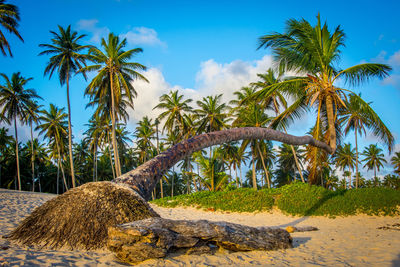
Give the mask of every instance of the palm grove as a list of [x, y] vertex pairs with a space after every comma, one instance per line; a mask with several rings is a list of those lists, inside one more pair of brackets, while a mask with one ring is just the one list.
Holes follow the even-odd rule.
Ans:
[[[339, 26], [331, 32], [326, 24], [322, 24], [318, 15], [316, 25], [311, 25], [308, 21], [291, 19], [287, 21], [287, 30], [283, 33], [271, 33], [259, 38], [259, 49], [270, 48], [275, 57], [276, 67], [258, 75], [258, 80], [236, 91], [231, 103], [224, 103], [221, 95], [206, 96], [195, 102], [176, 91], [160, 96], [159, 103], [153, 108], [161, 114], [155, 119], [144, 117], [137, 123], [134, 133], [130, 133], [125, 127], [137, 93], [134, 87], [136, 79], [149, 82], [141, 73], [147, 67], [133, 61], [134, 56], [143, 51], [139, 48], [127, 49], [126, 41], [111, 33], [101, 40], [100, 47], [82, 44], [86, 37], [67, 27], [58, 26], [57, 31], [51, 31], [51, 39], [39, 45], [42, 50], [39, 55], [48, 57], [48, 64], [44, 68], [44, 74], [50, 78], [58, 80], [67, 93], [67, 109], [51, 104], [47, 107], [40, 106], [41, 97], [28, 85], [31, 78], [17, 72], [9, 76], [1, 73], [0, 94], [1, 122], [14, 127], [15, 136], [11, 136], [6, 127], [0, 128], [0, 185], [4, 188], [60, 193], [90, 181], [111, 180], [147, 161], [171, 146], [198, 134], [236, 127], [270, 127], [285, 132], [288, 127], [306, 113], [312, 114], [316, 124], [307, 132], [318, 140], [324, 141], [336, 152], [332, 155], [312, 146], [299, 147], [283, 144], [275, 148], [272, 142], [263, 140], [248, 140], [228, 143], [194, 153], [180, 162], [161, 179], [153, 193], [153, 198], [205, 190], [214, 191], [242, 187], [277, 187], [296, 181], [318, 184], [330, 189], [377, 186], [400, 187], [400, 151], [393, 154], [391, 160], [397, 175], [386, 175], [383, 181], [377, 177], [385, 161], [383, 149], [374, 144], [360, 150], [357, 141], [371, 131], [391, 153], [394, 143], [392, 134], [367, 102], [352, 90], [338, 86], [338, 81], [352, 87], [361, 86], [372, 78], [383, 78], [389, 75], [390, 67], [383, 64], [364, 63], [343, 70], [336, 68], [344, 43], [345, 34]], [[87, 82], [86, 88], [81, 88], [89, 99], [87, 106], [94, 110], [83, 139], [74, 143], [71, 123], [70, 80], [80, 74], [86, 79], [89, 72], [95, 77]], [[5, 36], [12, 34], [23, 40], [18, 31], [19, 12], [17, 7], [0, 0], [0, 48], [4, 56], [12, 56], [11, 48]], [[18, 123], [30, 126], [30, 140], [24, 144], [18, 142]], [[354, 135], [354, 145], [342, 141], [346, 135]], [[371, 172], [370, 179], [363, 177], [359, 171], [363, 168]], [[37, 131], [42, 140], [33, 137], [33, 131]], [[339, 178], [335, 171], [336, 167], [342, 171]], [[285, 75], [289, 72], [298, 74], [294, 76]]]

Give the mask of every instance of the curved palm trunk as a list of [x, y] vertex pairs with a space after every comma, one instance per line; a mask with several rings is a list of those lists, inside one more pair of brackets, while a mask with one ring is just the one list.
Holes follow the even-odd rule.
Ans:
[[33, 141], [33, 137], [32, 122], [30, 125], [31, 142], [31, 159], [32, 175], [32, 192], [36, 191], [35, 190], [35, 186], [34, 171], [34, 158]]
[[331, 96], [327, 96], [326, 101], [327, 117], [328, 121], [329, 139], [329, 144], [332, 150], [335, 151], [336, 149], [336, 137], [335, 122], [334, 118], [333, 105]]
[[18, 186], [18, 190], [21, 191], [21, 184], [20, 175], [19, 158], [19, 152], [18, 141], [18, 137], [17, 126], [16, 117], [14, 117], [15, 136], [16, 138], [16, 154], [17, 172]]
[[253, 189], [257, 190], [257, 181], [256, 177], [255, 160], [255, 153], [254, 148], [251, 149], [252, 157], [252, 179]]
[[111, 71], [110, 73], [110, 77], [111, 89], [110, 87], [111, 92], [112, 108], [111, 112], [112, 126], [112, 146], [113, 144], [115, 170], [116, 174], [117, 177], [121, 175], [121, 170], [120, 165], [118, 148], [116, 140], [115, 127], [116, 122], [115, 115], [115, 98], [113, 88], [113, 76]]
[[332, 153], [332, 149], [325, 143], [314, 139], [310, 136], [303, 136], [299, 137], [287, 134], [271, 129], [256, 127], [245, 127], [243, 128], [236, 128], [208, 133], [202, 134], [183, 141], [162, 153], [135, 169], [114, 179], [113, 182], [126, 184], [131, 187], [146, 199], [149, 199], [152, 191], [158, 181], [167, 170], [173, 166], [179, 161], [191, 154], [207, 147], [233, 141], [245, 139], [262, 139], [278, 141], [294, 145], [302, 145], [309, 144], [326, 150], [327, 152]]
[[72, 136], [71, 117], [71, 109], [70, 105], [69, 88], [69, 73], [67, 73], [66, 81], [67, 89], [67, 94], [68, 114], [68, 136], [69, 150], [69, 154], [71, 173], [72, 185], [73, 189], [76, 185], [75, 182], [75, 177], [73, 161], [72, 144]]

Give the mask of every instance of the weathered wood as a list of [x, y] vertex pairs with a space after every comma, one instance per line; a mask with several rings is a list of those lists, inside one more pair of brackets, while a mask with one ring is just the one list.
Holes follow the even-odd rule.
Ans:
[[243, 127], [208, 133], [199, 135], [183, 141], [162, 153], [133, 170], [114, 179], [113, 182], [125, 184], [129, 185], [147, 200], [149, 200], [152, 192], [157, 183], [165, 172], [179, 161], [196, 151], [215, 145], [238, 140], [249, 139], [261, 139], [272, 140], [294, 145], [304, 145], [309, 144], [324, 149], [329, 152], [332, 152], [331, 148], [325, 143], [312, 138], [311, 136], [295, 136], [271, 129], [258, 127]]
[[204, 220], [197, 221], [173, 220], [155, 217], [111, 227], [110, 226], [108, 232], [109, 238], [107, 244], [108, 248], [115, 253], [116, 257], [122, 261], [128, 263], [137, 263], [152, 258], [161, 258], [166, 256], [171, 252], [176, 252], [188, 254], [211, 253], [219, 247], [229, 250], [234, 251], [269, 250], [292, 248], [292, 239], [289, 233], [282, 229], [261, 227], [257, 228], [225, 222], [211, 222]]

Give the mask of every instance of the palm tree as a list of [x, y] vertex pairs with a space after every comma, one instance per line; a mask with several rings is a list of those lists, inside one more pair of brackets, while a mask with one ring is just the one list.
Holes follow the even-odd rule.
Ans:
[[166, 130], [170, 133], [174, 131], [177, 128], [180, 132], [180, 136], [184, 135], [183, 134], [183, 130], [185, 126], [185, 114], [191, 113], [192, 109], [189, 105], [192, 101], [192, 99], [183, 99], [184, 96], [179, 94], [178, 90], [172, 91], [168, 94], [162, 95], [159, 100], [160, 103], [156, 105], [153, 109], [159, 109], [163, 111], [158, 117], [159, 121], [165, 120], [164, 127], [163, 125], [162, 132]]
[[[5, 3], [5, 0], [0, 0], [0, 24], [4, 29], [10, 33], [16, 35], [23, 43], [23, 39], [16, 28], [20, 25], [17, 24], [20, 19], [18, 7], [12, 4], [9, 4]], [[4, 34], [0, 27], [0, 49], [5, 57], [7, 54], [6, 50], [8, 50], [9, 55], [12, 57], [12, 53], [8, 42], [4, 35]]]
[[348, 143], [343, 146], [339, 146], [338, 150], [337, 148], [335, 159], [336, 159], [336, 166], [337, 166], [343, 170], [345, 170], [347, 166], [347, 168], [349, 173], [348, 178], [349, 176], [349, 186], [347, 187], [351, 188], [352, 186], [351, 178], [352, 174], [352, 171], [355, 166], [357, 161], [354, 149], [352, 148], [350, 143]]
[[50, 148], [53, 152], [53, 158], [57, 158], [57, 166], [61, 168], [63, 175], [64, 185], [68, 191], [68, 187], [65, 178], [63, 165], [61, 161], [64, 157], [64, 147], [65, 141], [67, 134], [67, 119], [68, 115], [64, 112], [64, 108], [59, 109], [59, 108], [52, 104], [49, 105], [49, 111], [43, 110], [41, 112], [42, 115], [39, 118], [40, 124], [35, 128], [40, 131], [39, 135], [43, 134], [48, 141]]
[[393, 136], [389, 130], [370, 106], [368, 102], [367, 104], [359, 95], [354, 94], [350, 94], [348, 101], [345, 101], [346, 108], [340, 111], [340, 115], [339, 124], [344, 126], [344, 133], [347, 134], [352, 130], [354, 130], [355, 137], [356, 155], [356, 188], [358, 188], [359, 177], [358, 164], [358, 142], [357, 138], [358, 134], [362, 135], [362, 134], [366, 135], [366, 128], [371, 129], [373, 134], [383, 141], [385, 144], [389, 145], [389, 150], [394, 139]]
[[[76, 73], [81, 68], [86, 65], [87, 56], [81, 53], [91, 46], [85, 45], [78, 44], [78, 42], [87, 35], [80, 35], [75, 31], [71, 31], [71, 27], [70, 25], [65, 29], [58, 25], [59, 33], [52, 31], [49, 32], [54, 36], [51, 40], [51, 44], [40, 44], [39, 47], [43, 47], [45, 50], [38, 54], [41, 55], [52, 55], [47, 66], [45, 67], [44, 75], [48, 74], [50, 79], [55, 70], [58, 72], [61, 86], [66, 84], [67, 90], [68, 116], [68, 135], [69, 153], [71, 172], [72, 186], [75, 187], [75, 177], [73, 161], [72, 144], [71, 108], [70, 104], [69, 87], [69, 80], [72, 74]], [[83, 73], [85, 80], [87, 76]]]
[[1, 127], [0, 130], [0, 144], [2, 144], [0, 147], [0, 188], [2, 183], [1, 181], [2, 169], [3, 163], [5, 160], [5, 153], [7, 150], [7, 148], [11, 143], [13, 139], [11, 135], [10, 137], [8, 134], [8, 129], [4, 128], [6, 127]]
[[[268, 69], [266, 74], [256, 74], [261, 80], [257, 82], [249, 84], [254, 88], [259, 89], [259, 91], [255, 92], [250, 98], [260, 102], [263, 107], [267, 109], [272, 109], [275, 113], [277, 117], [279, 115], [281, 106], [285, 109], [287, 109], [287, 102], [283, 94], [279, 90], [275, 90], [270, 88], [271, 85], [277, 84], [283, 81], [281, 78], [284, 73], [279, 73], [278, 77], [276, 77], [272, 68]], [[291, 148], [299, 174], [303, 183], [305, 182], [302, 171], [293, 146]], [[279, 124], [281, 125], [274, 125], [275, 129], [279, 128], [284, 130], [285, 133], [287, 133], [286, 127], [284, 123]]]
[[152, 143], [152, 139], [154, 139], [154, 136], [155, 132], [153, 127], [152, 120], [145, 116], [142, 120], [138, 122], [138, 126], [136, 128], [134, 135], [137, 139], [136, 144], [139, 151], [139, 158], [141, 165], [149, 159], [149, 154], [151, 149], [155, 148], [154, 144]]
[[[345, 34], [339, 25], [332, 33], [328, 28], [327, 24], [322, 25], [319, 14], [315, 28], [307, 21], [303, 19], [299, 20], [291, 19], [286, 22], [286, 33], [272, 33], [259, 38], [259, 47], [271, 48], [279, 65], [280, 70], [293, 71], [306, 74], [305, 76], [292, 78], [270, 86], [269, 90], [270, 94], [275, 90], [283, 92], [289, 92], [297, 96], [293, 104], [280, 115], [276, 120], [291, 119], [296, 118], [305, 110], [312, 106], [316, 106], [317, 114], [316, 133], [319, 133], [322, 118], [326, 115], [327, 127], [327, 141], [333, 150], [336, 150], [336, 132], [337, 114], [339, 109], [346, 107], [344, 101], [350, 90], [339, 87], [337, 83], [342, 79], [351, 86], [356, 86], [368, 81], [374, 77], [382, 78], [386, 77], [391, 69], [387, 64], [364, 63], [341, 70], [335, 67], [340, 58], [341, 49], [344, 45]], [[389, 147], [393, 146], [392, 142]]]
[[[263, 108], [259, 104], [253, 103], [249, 103], [246, 107], [239, 110], [237, 114], [237, 117], [233, 123], [233, 126], [246, 127], [266, 127], [271, 120], [271, 118], [265, 113]], [[249, 145], [251, 149], [252, 163], [252, 173], [253, 177], [252, 180], [253, 188], [257, 190], [256, 167], [256, 161], [257, 155], [261, 158], [267, 180], [268, 185], [270, 188], [270, 181], [268, 171], [265, 165], [264, 158], [261, 151], [260, 146], [260, 140], [243, 140], [240, 150], [244, 151]]]
[[19, 72], [12, 74], [11, 79], [10, 79], [4, 74], [0, 74], [5, 81], [5, 85], [0, 85], [0, 107], [4, 107], [1, 112], [1, 116], [4, 116], [9, 122], [14, 121], [15, 134], [16, 144], [16, 155], [17, 167], [18, 187], [21, 191], [21, 184], [19, 163], [18, 140], [17, 121], [17, 117], [22, 123], [27, 116], [26, 115], [37, 109], [34, 100], [40, 98], [33, 89], [25, 89], [26, 84], [33, 78], [25, 78], [21, 76]]
[[[302, 160], [305, 151], [299, 147], [294, 147], [295, 154], [294, 155], [290, 145], [285, 144], [281, 144], [277, 153], [277, 161], [278, 167], [275, 173], [276, 177], [275, 182], [277, 186], [281, 186], [289, 183], [296, 179], [296, 169], [297, 169], [296, 158]], [[301, 161], [298, 163], [301, 164]]]
[[361, 161], [365, 161], [367, 163], [363, 166], [365, 167], [369, 170], [373, 169], [374, 171], [374, 177], [377, 177], [376, 174], [380, 169], [380, 167], [383, 167], [383, 163], [384, 163], [388, 162], [384, 159], [384, 154], [381, 152], [384, 151], [375, 144], [370, 144], [369, 146], [365, 148], [362, 154], [365, 158]]
[[214, 131], [217, 131], [222, 129], [227, 128], [227, 122], [228, 114], [226, 111], [229, 109], [225, 103], [221, 103], [222, 99], [222, 94], [219, 95], [203, 97], [201, 101], [196, 102], [199, 108], [195, 110], [196, 115], [198, 119], [197, 123], [198, 125], [197, 129], [197, 133], [206, 133]]
[[400, 175], [400, 152], [395, 152], [395, 154], [391, 159], [391, 164], [394, 165], [394, 170], [395, 168], [394, 172]]
[[33, 137], [33, 123], [37, 123], [38, 121], [38, 112], [40, 107], [41, 109], [41, 105], [38, 105], [36, 102], [35, 105], [35, 110], [30, 110], [32, 111], [28, 113], [26, 119], [25, 117], [25, 121], [30, 127], [31, 143], [30, 141], [31, 147], [31, 156], [32, 178], [32, 191], [34, 191], [35, 179], [35, 171], [34, 173], [35, 168], [34, 164], [35, 160], [35, 155], [36, 157], [37, 153], [34, 153], [34, 149], [33, 144], [34, 146]]
[[124, 96], [127, 98], [129, 103], [132, 103], [134, 98], [137, 94], [132, 84], [133, 80], [138, 79], [146, 81], [148, 80], [136, 70], [147, 70], [144, 65], [134, 62], [128, 62], [132, 57], [144, 50], [137, 48], [125, 51], [124, 48], [127, 43], [126, 39], [121, 40], [111, 32], [106, 40], [102, 37], [101, 44], [104, 52], [93, 46], [89, 51], [89, 59], [96, 64], [81, 69], [80, 72], [93, 71], [97, 71], [97, 74], [90, 83], [86, 89], [85, 93], [91, 95], [97, 95], [99, 99], [104, 99], [103, 102], [107, 96], [111, 95], [111, 111], [112, 133], [112, 142], [114, 150], [116, 175], [121, 176], [121, 169], [115, 131], [116, 125], [116, 109]]

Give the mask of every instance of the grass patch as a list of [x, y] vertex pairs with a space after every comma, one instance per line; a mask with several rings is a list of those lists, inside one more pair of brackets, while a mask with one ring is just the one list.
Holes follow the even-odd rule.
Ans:
[[181, 195], [173, 198], [169, 197], [152, 201], [154, 204], [165, 207], [188, 206], [199, 207], [205, 209], [239, 212], [247, 212], [266, 211], [270, 210], [275, 206], [285, 213], [293, 215], [310, 216], [344, 216], [353, 215], [361, 213], [369, 215], [400, 215], [400, 191], [382, 187], [332, 191], [326, 189], [319, 186], [310, 185], [302, 183], [293, 183], [277, 189], [265, 189], [257, 191], [248, 188], [244, 188], [227, 191], [213, 192], [204, 191], [188, 195]]

